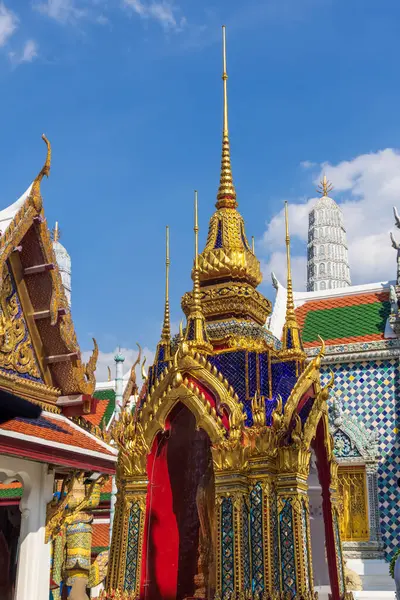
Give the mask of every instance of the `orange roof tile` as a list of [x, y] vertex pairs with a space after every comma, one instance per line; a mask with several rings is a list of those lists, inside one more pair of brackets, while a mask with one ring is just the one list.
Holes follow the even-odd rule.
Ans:
[[113, 453], [96, 440], [83, 429], [71, 424], [66, 418], [58, 419], [51, 416], [47, 413], [43, 413], [41, 417], [36, 420], [32, 420], [17, 418], [0, 425], [0, 432], [5, 431], [18, 433], [37, 438], [38, 442], [42, 440], [57, 442], [71, 447], [71, 451], [75, 447], [87, 450], [95, 451], [107, 455], [113, 455]]
[[384, 339], [386, 321], [390, 311], [389, 296], [388, 292], [372, 292], [323, 298], [307, 301], [296, 309], [296, 316], [303, 333], [303, 339], [305, 347], [311, 347], [321, 345], [317, 336], [321, 335], [328, 345], [344, 344], [373, 341]]
[[87, 414], [83, 415], [83, 418], [90, 423], [95, 426], [99, 426], [107, 409], [109, 402], [108, 400], [97, 400], [96, 405], [96, 409], [95, 413], [91, 414]]
[[109, 523], [98, 523], [94, 522], [93, 524], [92, 547], [108, 547], [109, 545], [110, 527]]

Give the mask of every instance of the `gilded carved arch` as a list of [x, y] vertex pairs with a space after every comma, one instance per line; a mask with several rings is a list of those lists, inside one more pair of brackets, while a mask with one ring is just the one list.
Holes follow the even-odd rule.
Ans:
[[202, 385], [216, 399], [216, 405], [225, 408], [229, 416], [230, 427], [242, 428], [244, 421], [243, 407], [240, 402], [232, 387], [219, 371], [207, 361], [205, 356], [188, 349], [185, 344], [181, 344], [172, 362], [159, 377], [151, 388], [145, 399], [138, 416], [138, 421], [141, 425], [146, 444], [150, 448], [158, 432], [164, 429], [166, 418], [179, 400], [194, 414], [198, 427], [202, 427], [208, 434], [213, 444], [219, 442], [226, 435], [226, 429], [215, 407], [211, 405], [201, 388]]
[[319, 391], [321, 390], [320, 381], [320, 371], [321, 359], [323, 355], [325, 346], [323, 345], [319, 354], [309, 362], [304, 371], [300, 375], [294, 386], [284, 407], [283, 423], [288, 427], [291, 422], [298, 405], [298, 404], [305, 393], [313, 386], [315, 395], [318, 396]]

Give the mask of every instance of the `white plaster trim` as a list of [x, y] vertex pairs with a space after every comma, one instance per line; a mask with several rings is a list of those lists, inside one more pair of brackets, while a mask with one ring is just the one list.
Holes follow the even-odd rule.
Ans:
[[64, 421], [68, 425], [73, 427], [77, 431], [85, 435], [110, 452], [111, 452], [117, 456], [119, 451], [117, 449], [98, 438], [63, 415], [50, 413], [46, 412], [43, 412], [42, 415], [48, 418]]
[[66, 445], [58, 442], [46, 440], [45, 439], [20, 433], [21, 432], [8, 431], [0, 429], [0, 435], [12, 439], [18, 439], [32, 443], [40, 444], [41, 445], [68, 451], [70, 453], [80, 454], [84, 456], [91, 456], [97, 458], [104, 459], [113, 463], [117, 461], [117, 456], [108, 455], [99, 452], [70, 445]]
[[94, 518], [93, 523], [94, 524], [110, 524], [110, 519], [108, 518], [97, 518], [99, 519]]

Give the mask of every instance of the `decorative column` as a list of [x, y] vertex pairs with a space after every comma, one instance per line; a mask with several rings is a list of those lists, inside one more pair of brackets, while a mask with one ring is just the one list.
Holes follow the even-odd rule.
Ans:
[[231, 598], [232, 594], [239, 594], [251, 589], [250, 523], [249, 516], [249, 494], [247, 472], [248, 466], [247, 453], [248, 449], [243, 446], [239, 440], [232, 439], [223, 441], [212, 449], [214, 463], [216, 500], [215, 504], [216, 518], [216, 598]]
[[[344, 599], [351, 596], [346, 595], [344, 561], [340, 532], [337, 489], [338, 483], [338, 462], [333, 458], [329, 464], [330, 478], [330, 486], [322, 485], [323, 510], [325, 527], [326, 544], [328, 555], [328, 563], [330, 574], [332, 569], [331, 565], [336, 561], [337, 576], [336, 580], [331, 576], [332, 600], [336, 600], [336, 598]], [[335, 557], [329, 557], [330, 548], [335, 550]], [[337, 595], [336, 582], [338, 586], [339, 596]]]
[[311, 600], [314, 596], [310, 535], [308, 490], [307, 481], [310, 458], [310, 451], [296, 445], [288, 447], [281, 447], [278, 451], [278, 470], [276, 482], [278, 510], [278, 535], [280, 574], [280, 591], [283, 597], [300, 597]]
[[6, 457], [7, 469], [0, 468], [0, 482], [5, 483], [17, 480], [23, 484], [23, 495], [20, 502], [20, 510], [22, 515], [19, 542], [19, 550], [16, 583], [15, 600], [32, 600], [32, 589], [38, 599], [49, 597], [50, 573], [50, 544], [45, 544], [46, 510], [47, 504], [52, 499], [54, 478], [54, 473], [48, 470], [48, 465], [10, 457]]
[[116, 590], [120, 592], [125, 591], [135, 596], [140, 594], [142, 566], [142, 555], [144, 543], [144, 534], [146, 518], [146, 509], [148, 482], [147, 471], [147, 463], [149, 455], [149, 449], [146, 443], [141, 426], [135, 423], [134, 418], [131, 413], [126, 412], [121, 414], [120, 418], [117, 422], [113, 433], [119, 452], [116, 481], [118, 490], [116, 500], [112, 539], [110, 551], [110, 559], [106, 584], [106, 590], [110, 593]]
[[370, 541], [376, 543], [378, 547], [377, 550], [381, 550], [382, 544], [382, 539], [379, 520], [379, 512], [377, 475], [378, 461], [367, 463], [366, 464], [367, 491], [368, 495], [368, 505], [370, 532]]

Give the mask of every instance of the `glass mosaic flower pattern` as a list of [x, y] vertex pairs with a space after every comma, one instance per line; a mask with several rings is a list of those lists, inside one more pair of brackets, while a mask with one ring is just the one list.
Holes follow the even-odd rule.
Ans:
[[130, 510], [129, 518], [128, 537], [126, 557], [126, 565], [124, 586], [124, 590], [130, 592], [135, 592], [137, 572], [137, 565], [139, 545], [140, 522], [141, 516], [141, 510], [139, 505], [136, 501], [132, 506]]

